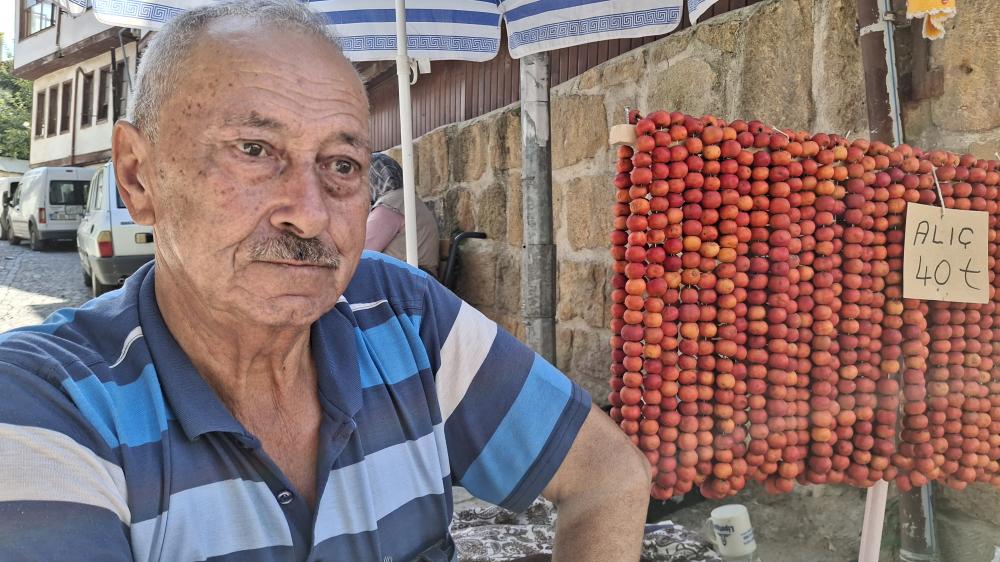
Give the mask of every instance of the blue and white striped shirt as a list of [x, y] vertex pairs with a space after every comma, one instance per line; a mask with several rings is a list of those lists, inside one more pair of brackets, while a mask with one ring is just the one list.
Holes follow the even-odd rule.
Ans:
[[378, 254], [365, 253], [344, 298], [312, 327], [311, 338], [323, 414], [317, 470], [319, 498], [314, 513], [250, 433], [227, 411], [165, 327], [154, 296], [154, 264], [141, 268], [121, 289], [77, 308], [58, 311], [43, 324], [0, 335], [0, 559], [166, 560], [409, 560], [445, 538], [452, 513], [451, 485], [461, 485], [478, 497], [517, 511], [526, 507], [555, 474], [586, 416], [591, 402], [586, 392], [517, 340], [420, 271]]

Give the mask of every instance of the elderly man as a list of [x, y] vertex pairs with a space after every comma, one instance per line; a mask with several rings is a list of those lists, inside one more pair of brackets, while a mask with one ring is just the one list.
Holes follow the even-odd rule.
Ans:
[[555, 557], [564, 560], [637, 560], [650, 478], [645, 459], [576, 384], [418, 269], [362, 250], [369, 199], [365, 172], [369, 158], [367, 102], [363, 85], [315, 15], [295, 2], [257, 0], [213, 5], [178, 16], [153, 39], [143, 57], [127, 120], [116, 124], [112, 145], [119, 189], [135, 221], [154, 226], [156, 261], [140, 270], [121, 289], [74, 310], [59, 311], [44, 324], [0, 336], [0, 547], [3, 560], [368, 560], [455, 559], [448, 533], [453, 483], [481, 498], [518, 511], [540, 493], [559, 505]]

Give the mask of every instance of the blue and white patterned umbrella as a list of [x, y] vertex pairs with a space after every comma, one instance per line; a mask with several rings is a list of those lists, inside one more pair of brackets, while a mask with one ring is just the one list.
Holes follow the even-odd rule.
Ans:
[[[485, 61], [494, 58], [499, 50], [501, 20], [506, 22], [510, 53], [514, 59], [535, 53], [603, 40], [667, 34], [680, 25], [684, 0], [406, 0], [406, 30], [409, 56], [417, 59]], [[309, 4], [312, 9], [325, 15], [342, 43], [345, 54], [353, 61], [391, 60], [396, 58], [395, 0], [311, 0]], [[173, 16], [184, 10], [206, 4], [208, 0], [91, 0], [98, 20], [109, 25], [157, 29]], [[59, 0], [78, 4], [87, 0]]]
[[714, 5], [719, 0], [687, 0], [689, 16], [689, 19], [692, 24], [696, 23], [698, 19]]

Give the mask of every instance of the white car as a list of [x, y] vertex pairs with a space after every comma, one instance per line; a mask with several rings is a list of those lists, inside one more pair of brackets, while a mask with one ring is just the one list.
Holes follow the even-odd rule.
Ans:
[[8, 177], [0, 178], [0, 198], [2, 198], [2, 209], [0, 209], [0, 239], [5, 240], [9, 238], [10, 227], [9, 222], [10, 204], [13, 199], [22, 176], [16, 176], [14, 177]]
[[9, 243], [17, 246], [23, 239], [28, 239], [32, 250], [38, 251], [44, 249], [49, 240], [73, 240], [84, 209], [88, 185], [94, 173], [94, 169], [69, 167], [43, 167], [30, 170], [23, 175], [11, 201], [7, 216], [10, 223]]
[[135, 224], [118, 192], [112, 164], [109, 162], [97, 170], [91, 182], [84, 216], [76, 233], [78, 253], [80, 257], [84, 283], [92, 288], [93, 296], [98, 296], [118, 286], [129, 276], [154, 257], [153, 227]]

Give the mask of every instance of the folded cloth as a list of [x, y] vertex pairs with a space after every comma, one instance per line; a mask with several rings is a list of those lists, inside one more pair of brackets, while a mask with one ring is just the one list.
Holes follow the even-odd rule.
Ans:
[[[489, 562], [544, 559], [552, 553], [556, 515], [555, 505], [539, 497], [524, 513], [514, 513], [498, 507], [472, 508], [456, 512], [451, 527], [451, 532], [461, 562]], [[722, 561], [708, 542], [695, 532], [667, 521], [652, 525], [646, 525], [641, 562], [717, 562]]]
[[932, 40], [942, 37], [945, 33], [944, 25], [947, 20], [955, 16], [957, 0], [907, 0], [907, 19], [924, 18], [923, 31], [923, 37]]

